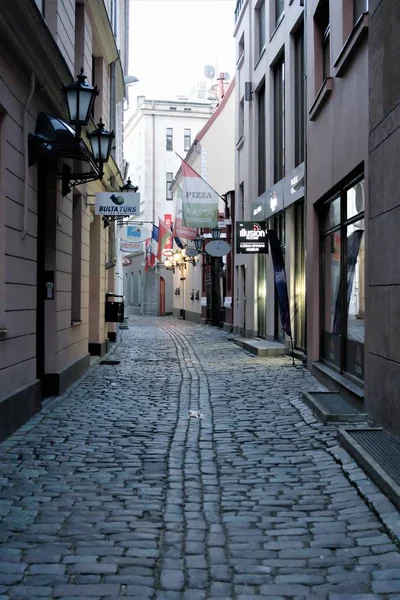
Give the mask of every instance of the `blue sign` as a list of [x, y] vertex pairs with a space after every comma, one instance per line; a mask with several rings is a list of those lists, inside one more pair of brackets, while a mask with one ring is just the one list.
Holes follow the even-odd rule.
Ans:
[[139, 238], [140, 240], [141, 234], [141, 227], [139, 226], [127, 226], [127, 237], [130, 238]]

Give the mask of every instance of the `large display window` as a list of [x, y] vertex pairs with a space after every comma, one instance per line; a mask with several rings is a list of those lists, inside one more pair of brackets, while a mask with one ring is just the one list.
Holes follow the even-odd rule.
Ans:
[[361, 180], [344, 189], [323, 206], [321, 222], [322, 238], [321, 242], [322, 272], [322, 338], [321, 342], [322, 358], [340, 371], [360, 380], [364, 378], [365, 297], [365, 243], [364, 220], [364, 181]]

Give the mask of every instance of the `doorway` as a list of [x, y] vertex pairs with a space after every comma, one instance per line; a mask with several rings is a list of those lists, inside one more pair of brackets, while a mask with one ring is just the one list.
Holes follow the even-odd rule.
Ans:
[[160, 316], [165, 316], [165, 279], [162, 277], [160, 277]]

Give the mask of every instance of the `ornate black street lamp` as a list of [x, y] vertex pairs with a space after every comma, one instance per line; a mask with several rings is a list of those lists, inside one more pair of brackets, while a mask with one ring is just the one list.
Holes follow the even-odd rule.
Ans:
[[132, 183], [130, 178], [129, 177], [127, 181], [121, 188], [120, 186], [120, 191], [123, 192], [137, 192], [139, 188], [139, 186], [134, 186]]
[[103, 170], [103, 166], [108, 160], [110, 156], [112, 144], [114, 137], [114, 132], [107, 132], [101, 118], [96, 129], [88, 134], [87, 136], [89, 140], [94, 158], [98, 164], [100, 169], [100, 180], [104, 174]]
[[219, 240], [221, 237], [221, 229], [218, 227], [213, 227], [211, 230], [212, 236], [212, 240]]
[[73, 83], [63, 87], [66, 97], [69, 115], [69, 120], [72, 125], [74, 125], [77, 135], [80, 135], [81, 129], [88, 124], [92, 111], [95, 99], [99, 92], [98, 88], [87, 83], [83, 68], [81, 68], [81, 72], [77, 77], [77, 81]]

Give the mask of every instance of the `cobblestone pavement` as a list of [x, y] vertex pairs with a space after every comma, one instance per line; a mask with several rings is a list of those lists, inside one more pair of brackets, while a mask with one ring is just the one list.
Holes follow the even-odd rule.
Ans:
[[[400, 552], [394, 529], [399, 513], [337, 444], [334, 427], [320, 425], [299, 399], [302, 391], [321, 388], [304, 367], [292, 368], [289, 358], [257, 358], [236, 347], [222, 331], [169, 319], [130, 318], [130, 331], [123, 331], [123, 340], [108, 358], [122, 361], [116, 366], [97, 365], [63, 397], [48, 401], [42, 411], [1, 446], [0, 481], [0, 599], [91, 599], [132, 598], [144, 600], [254, 600], [278, 598], [346, 600], [400, 599]], [[190, 417], [188, 411], [200, 411], [202, 418]]]

